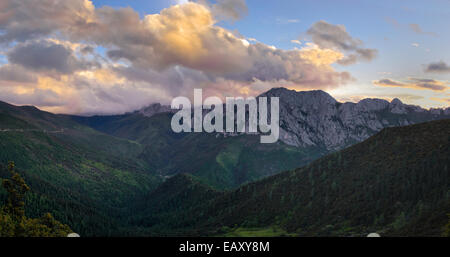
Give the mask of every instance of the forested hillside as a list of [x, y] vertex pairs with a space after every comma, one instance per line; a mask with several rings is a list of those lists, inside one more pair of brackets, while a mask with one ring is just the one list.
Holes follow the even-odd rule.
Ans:
[[[424, 236], [438, 236], [444, 234], [444, 226], [448, 222], [447, 213], [450, 213], [450, 120], [443, 120], [409, 126], [385, 129], [376, 135], [361, 143], [322, 158], [303, 168], [286, 172], [243, 186], [236, 190], [215, 195], [204, 189], [204, 194], [210, 195], [212, 199], [202, 201], [179, 212], [174, 212], [175, 208], [163, 209], [157, 213], [151, 208], [134, 225], [145, 224], [150, 220], [165, 218], [166, 234], [220, 234], [241, 229], [283, 229], [288, 233], [300, 236], [363, 236], [370, 232], [377, 232], [383, 235]], [[167, 204], [178, 201], [176, 196], [160, 204]], [[161, 234], [161, 228], [157, 227], [149, 232], [156, 231]], [[165, 183], [171, 183], [178, 180], [169, 180]], [[179, 222], [179, 217], [183, 217], [183, 222]], [[172, 186], [163, 184], [167, 189]], [[199, 187], [194, 182], [191, 186]], [[152, 202], [154, 195], [147, 202]]]
[[[129, 215], [127, 206], [136, 196], [146, 194], [158, 185], [161, 178], [153, 174], [148, 166], [137, 158], [141, 146], [135, 142], [117, 138], [98, 132], [88, 127], [83, 126], [63, 116], [53, 114], [40, 111], [32, 107], [18, 107], [1, 103], [0, 114], [0, 178], [5, 178], [9, 176], [6, 165], [9, 161], [14, 161], [16, 165], [16, 170], [22, 175], [33, 190], [26, 195], [27, 217], [39, 217], [44, 213], [49, 212], [53, 214], [57, 220], [69, 225], [73, 230], [85, 236], [92, 235], [109, 235], [118, 234], [122, 225], [118, 220]], [[0, 203], [6, 202], [6, 192], [0, 189]]]
[[15, 171], [15, 167], [13, 162], [8, 163], [8, 170], [10, 178], [3, 180], [1, 184], [3, 189], [7, 192], [7, 198], [6, 202], [2, 207], [0, 204], [0, 237], [65, 237], [72, 233], [70, 227], [55, 220], [51, 214], [47, 213], [39, 218], [30, 218], [25, 215], [25, 195], [30, 189], [22, 177]]

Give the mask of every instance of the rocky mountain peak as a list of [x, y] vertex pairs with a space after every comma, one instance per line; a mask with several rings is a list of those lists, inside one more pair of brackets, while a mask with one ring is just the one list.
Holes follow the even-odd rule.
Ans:
[[395, 98], [391, 102], [381, 99], [366, 98], [356, 103], [349, 102], [343, 103], [338, 102], [326, 92], [319, 90], [299, 92], [282, 88], [274, 88], [260, 96], [275, 96], [280, 97], [280, 140], [287, 144], [302, 147], [317, 146], [332, 150], [341, 149], [351, 144], [362, 141], [386, 127], [401, 126], [437, 119], [450, 118], [448, 111], [439, 109], [426, 110], [417, 106], [403, 104], [399, 99]]
[[392, 113], [399, 114], [406, 114], [407, 112], [406, 107], [398, 98], [394, 98], [389, 105], [390, 110]]
[[391, 105], [402, 105], [403, 104], [400, 99], [396, 98], [395, 98], [391, 101]]
[[361, 110], [368, 111], [377, 111], [385, 109], [389, 106], [389, 102], [383, 99], [369, 98], [367, 98], [360, 101], [356, 104]]
[[321, 90], [301, 91], [297, 91], [284, 88], [280, 87], [281, 88], [273, 88], [259, 96], [274, 97], [280, 97], [280, 102], [287, 103], [301, 102], [303, 103], [307, 102], [311, 102], [329, 103], [333, 104], [337, 102], [333, 97], [326, 92]]

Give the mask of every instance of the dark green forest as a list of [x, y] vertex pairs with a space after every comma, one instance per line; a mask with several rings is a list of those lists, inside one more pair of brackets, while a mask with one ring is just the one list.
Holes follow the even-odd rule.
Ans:
[[[104, 134], [74, 122], [70, 118], [41, 111], [32, 107], [17, 107], [0, 103], [0, 130], [5, 131], [0, 133], [0, 178], [9, 178], [9, 173], [6, 166], [9, 161], [13, 161], [16, 165], [16, 170], [27, 182], [32, 190], [25, 195], [26, 215], [32, 218], [38, 218], [44, 213], [50, 212], [56, 219], [69, 226], [76, 232], [84, 236], [107, 235], [121, 235], [121, 225], [118, 221], [131, 214], [126, 206], [139, 195], [144, 195], [156, 187], [161, 181], [160, 177], [149, 172], [146, 164], [137, 157], [141, 148], [139, 144]], [[0, 189], [0, 201], [5, 202], [7, 198], [5, 191]], [[65, 132], [60, 133], [63, 127]]]
[[[285, 172], [243, 186], [233, 191], [218, 192], [206, 187], [185, 174], [177, 176], [167, 181], [158, 189], [149, 195], [146, 202], [138, 207], [141, 217], [135, 216], [134, 224], [138, 227], [149, 227], [148, 233], [158, 235], [170, 234], [175, 235], [223, 235], [236, 230], [264, 231], [264, 229], [281, 230], [290, 235], [305, 236], [363, 236], [375, 231], [382, 235], [395, 236], [439, 236], [444, 234], [450, 211], [450, 120], [443, 120], [409, 126], [385, 129], [376, 135], [363, 142], [320, 159], [303, 168]], [[197, 195], [209, 196], [198, 199]]]
[[5, 178], [2, 182], [2, 186], [7, 193], [7, 199], [5, 205], [0, 207], [0, 236], [7, 237], [64, 237], [73, 232], [71, 230], [67, 225], [61, 223], [53, 218], [53, 216], [49, 213], [44, 214], [41, 218], [29, 218], [25, 216], [25, 203], [24, 201], [25, 195], [30, 189], [30, 188], [19, 174], [15, 172], [15, 167], [13, 162], [8, 163], [8, 170], [11, 176], [10, 180]]

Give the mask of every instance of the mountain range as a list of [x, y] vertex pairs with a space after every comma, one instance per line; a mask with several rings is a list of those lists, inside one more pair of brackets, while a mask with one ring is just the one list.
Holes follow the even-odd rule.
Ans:
[[[383, 99], [367, 98], [356, 103], [350, 102], [340, 103], [323, 90], [305, 91], [297, 91], [284, 88], [273, 88], [257, 97], [280, 97], [280, 118], [281, 134], [280, 141], [288, 145], [299, 147], [317, 146], [330, 150], [341, 149], [367, 138], [385, 127], [404, 126], [427, 121], [450, 118], [450, 107], [444, 108], [432, 108], [428, 110], [415, 105], [403, 104], [397, 97], [390, 102]], [[160, 113], [174, 113], [170, 106], [157, 103], [143, 108], [133, 113], [149, 118]]]
[[[0, 163], [4, 165], [9, 161], [15, 161], [17, 168], [34, 190], [27, 196], [28, 216], [39, 216], [44, 212], [52, 212], [56, 218], [83, 235], [129, 235], [179, 232], [181, 227], [162, 223], [155, 227], [155, 220], [162, 220], [161, 217], [176, 217], [177, 222], [182, 222], [181, 216], [190, 214], [171, 209], [174, 205], [195, 207], [206, 213], [205, 206], [196, 207], [198, 201], [215, 201], [225, 193], [248, 188], [247, 183], [268, 177], [265, 181], [272, 181], [280, 172], [307, 166], [321, 157], [349, 147], [367, 139], [385, 128], [450, 118], [450, 108], [426, 110], [416, 106], [405, 105], [395, 98], [392, 102], [378, 99], [365, 99], [357, 103], [340, 103], [323, 91], [298, 92], [281, 88], [274, 88], [260, 96], [280, 96], [280, 141], [274, 144], [260, 144], [258, 135], [245, 134], [231, 135], [220, 133], [174, 133], [170, 128], [170, 121], [173, 111], [167, 106], [155, 104], [134, 112], [117, 115], [87, 117], [70, 115], [58, 115], [42, 111], [32, 106], [14, 106], [0, 101]], [[220, 233], [214, 230], [219, 224], [229, 227], [234, 225], [221, 219], [211, 218], [211, 223], [198, 225], [203, 229], [194, 233]], [[251, 227], [272, 226], [286, 230], [284, 223], [271, 222], [261, 223], [242, 218], [237, 226]], [[435, 138], [441, 138], [444, 145], [448, 147], [448, 137], [436, 134]], [[379, 147], [391, 147], [382, 140], [376, 140]], [[7, 176], [4, 166], [0, 166], [0, 178]], [[334, 165], [328, 165], [327, 174], [332, 174]], [[400, 137], [400, 146], [407, 136], [405, 132]], [[161, 209], [148, 208], [148, 201], [152, 207], [160, 205]], [[5, 198], [5, 193], [0, 190], [0, 200]], [[307, 234], [323, 232], [310, 230]], [[392, 160], [392, 164], [399, 165], [397, 160]], [[430, 144], [429, 149], [439, 146]], [[181, 193], [183, 201], [177, 200]], [[357, 185], [348, 185], [350, 190]], [[448, 131], [448, 126], [440, 125]], [[148, 199], [161, 199], [156, 202]], [[294, 189], [290, 194], [297, 194]], [[425, 136], [419, 133], [416, 137]]]
[[[110, 135], [135, 141], [145, 145], [145, 151], [141, 154], [161, 176], [169, 176], [179, 173], [187, 172], [196, 175], [209, 184], [221, 188], [228, 188], [284, 170], [302, 166], [319, 157], [362, 141], [386, 127], [401, 126], [434, 120], [450, 118], [450, 108], [426, 110], [417, 106], [407, 105], [396, 99], [390, 102], [380, 99], [364, 99], [357, 103], [340, 103], [322, 90], [299, 92], [282, 88], [274, 88], [259, 96], [280, 97], [280, 141], [276, 144], [261, 145], [257, 141], [255, 135], [244, 133], [240, 134], [230, 133], [202, 134], [194, 133], [174, 134], [169, 127], [171, 115], [175, 112], [168, 106], [154, 104], [137, 111], [121, 115], [82, 117], [71, 117], [78, 122]], [[192, 165], [184, 165], [188, 159]]]
[[313, 146], [319, 146], [329, 150], [341, 149], [365, 139], [384, 128], [395, 126], [402, 126], [444, 118], [450, 118], [450, 108], [442, 109], [433, 109], [427, 110], [417, 106], [403, 104], [397, 97], [390, 102], [386, 100], [368, 98], [355, 103], [350, 102], [342, 103], [337, 101], [327, 93], [320, 90], [299, 92], [282, 88], [275, 88], [261, 95], [263, 96], [280, 98], [280, 111], [281, 141], [287, 144], [300, 147]]

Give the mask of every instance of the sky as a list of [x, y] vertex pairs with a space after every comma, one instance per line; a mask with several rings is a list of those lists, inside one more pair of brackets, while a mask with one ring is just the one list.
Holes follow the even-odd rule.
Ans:
[[341, 102], [357, 102], [364, 98], [399, 99], [405, 103], [430, 108], [450, 106], [450, 0], [417, 1], [409, 0], [385, 1], [346, 0], [338, 1], [286, 0], [272, 1], [250, 0], [145, 0], [124, 1], [120, 0], [31, 0], [5, 0], [0, 3], [0, 100], [19, 105], [34, 105], [42, 109], [57, 113], [88, 114], [111, 114], [132, 111], [156, 102], [167, 104], [176, 96], [192, 97], [194, 88], [202, 88], [205, 96], [256, 96], [275, 86], [298, 90], [324, 90]]

